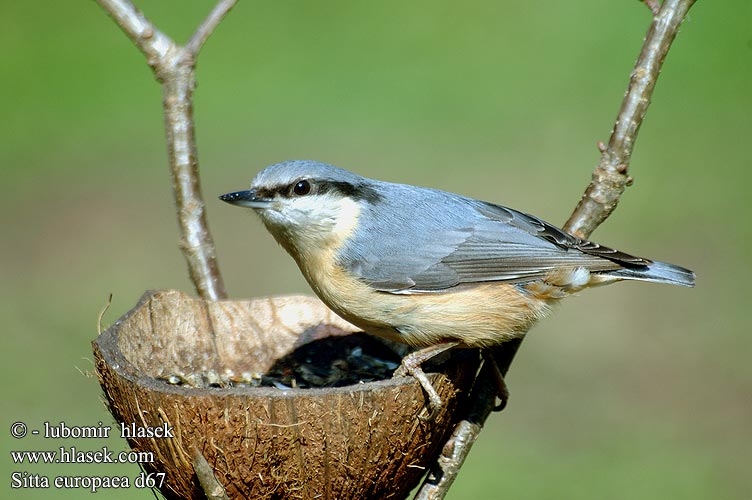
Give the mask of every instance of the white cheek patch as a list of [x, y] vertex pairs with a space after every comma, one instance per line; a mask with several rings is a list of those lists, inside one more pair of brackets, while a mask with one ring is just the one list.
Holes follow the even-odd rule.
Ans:
[[285, 218], [289, 230], [293, 237], [313, 243], [337, 247], [350, 237], [356, 227], [360, 212], [360, 205], [354, 200], [337, 196], [319, 195], [320, 196], [301, 197], [291, 201], [281, 212], [281, 216]]

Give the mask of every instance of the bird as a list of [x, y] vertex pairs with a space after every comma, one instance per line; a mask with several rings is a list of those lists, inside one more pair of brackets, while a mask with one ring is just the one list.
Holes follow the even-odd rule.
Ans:
[[[312, 290], [335, 313], [365, 331], [416, 348], [404, 358], [395, 376], [413, 375], [427, 394], [430, 416], [435, 414], [443, 402], [420, 367], [426, 360], [452, 348], [489, 348], [522, 336], [560, 300], [584, 289], [626, 280], [633, 280], [694, 287], [696, 275], [687, 268], [640, 257], [576, 237], [537, 217], [504, 206], [445, 191], [366, 178], [345, 169], [313, 160], [292, 160], [265, 167], [252, 179], [250, 189], [220, 195], [222, 201], [254, 210], [276, 241], [292, 256]], [[499, 386], [502, 399], [506, 396], [506, 386]]]

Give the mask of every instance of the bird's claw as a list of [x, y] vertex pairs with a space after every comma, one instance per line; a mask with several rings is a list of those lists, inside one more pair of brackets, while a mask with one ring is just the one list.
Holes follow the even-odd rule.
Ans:
[[422, 363], [447, 350], [457, 345], [457, 342], [448, 342], [441, 344], [437, 344], [411, 353], [404, 357], [401, 364], [394, 373], [394, 377], [412, 376], [418, 381], [426, 394], [428, 401], [428, 415], [424, 417], [422, 413], [417, 418], [426, 421], [431, 421], [437, 416], [443, 405], [442, 399], [434, 387], [421, 367]]
[[425, 421], [431, 421], [437, 416], [443, 404], [442, 400], [433, 386], [425, 373], [419, 365], [411, 366], [407, 357], [406, 357], [398, 369], [394, 373], [394, 377], [410, 376], [416, 379], [420, 384], [428, 399], [428, 415], [419, 414], [418, 418]]
[[509, 397], [509, 391], [504, 376], [495, 360], [492, 350], [484, 350], [483, 354], [486, 362], [491, 363], [494, 380], [497, 386], [497, 396], [500, 402], [493, 407], [493, 412], [499, 412], [506, 408]]

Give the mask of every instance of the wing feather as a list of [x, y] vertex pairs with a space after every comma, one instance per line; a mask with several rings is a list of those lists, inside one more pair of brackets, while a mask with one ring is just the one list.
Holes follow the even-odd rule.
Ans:
[[[583, 267], [594, 272], [647, 266], [652, 262], [571, 235], [536, 217], [504, 207], [434, 190], [392, 184], [392, 189], [422, 189], [420, 198], [427, 202], [421, 207], [393, 206], [386, 212], [403, 215], [389, 220], [366, 216], [360, 224], [363, 237], [352, 243], [340, 254], [341, 262], [364, 281], [380, 291], [399, 293], [437, 292], [465, 283], [497, 281], [524, 282], [542, 278], [558, 267]], [[395, 196], [395, 200], [412, 198]], [[421, 215], [409, 217], [406, 212]], [[435, 211], [435, 207], [443, 207], [441, 212]]]

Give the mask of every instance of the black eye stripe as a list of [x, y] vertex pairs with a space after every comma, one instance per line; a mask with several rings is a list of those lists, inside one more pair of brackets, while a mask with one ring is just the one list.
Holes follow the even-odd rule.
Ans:
[[334, 181], [324, 181], [318, 187], [318, 193], [335, 192], [347, 197], [362, 201], [366, 201], [372, 203], [376, 203], [381, 200], [381, 196], [373, 188], [363, 185], [355, 185], [348, 182]]
[[[271, 187], [258, 189], [257, 193], [266, 195], [265, 197], [271, 198], [277, 196], [288, 198], [308, 195], [314, 193], [318, 195], [330, 193], [334, 193], [357, 200], [366, 201], [372, 203], [378, 203], [381, 199], [381, 195], [369, 186], [361, 185], [355, 185], [348, 182], [336, 181], [321, 179], [299, 179], [289, 184], [278, 185]], [[308, 183], [308, 190], [304, 193], [295, 191], [300, 183]]]

